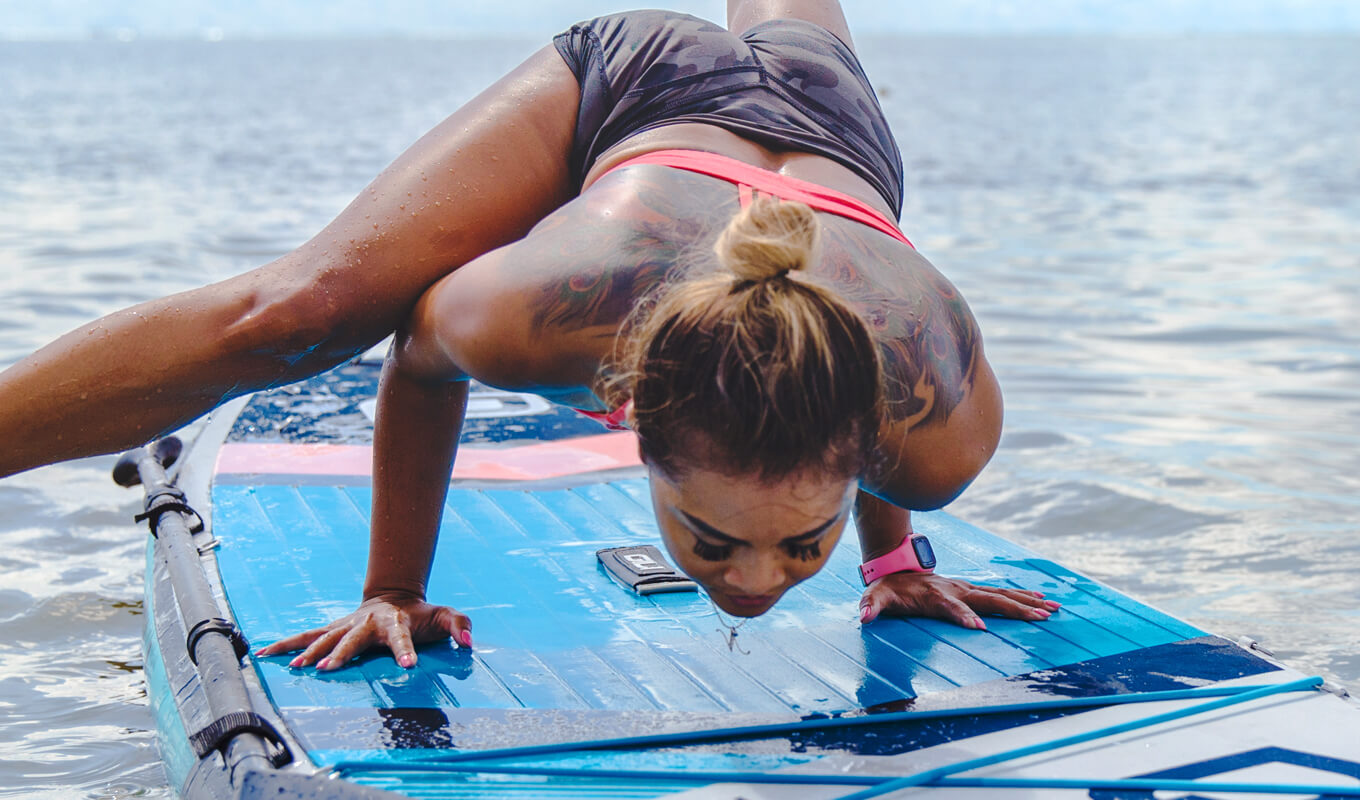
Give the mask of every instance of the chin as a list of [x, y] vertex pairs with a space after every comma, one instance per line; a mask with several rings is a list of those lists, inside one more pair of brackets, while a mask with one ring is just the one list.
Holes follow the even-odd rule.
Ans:
[[709, 593], [710, 597], [716, 605], [726, 613], [739, 617], [753, 617], [760, 616], [771, 608], [778, 600], [781, 595], [777, 594], [756, 597], [752, 596]]

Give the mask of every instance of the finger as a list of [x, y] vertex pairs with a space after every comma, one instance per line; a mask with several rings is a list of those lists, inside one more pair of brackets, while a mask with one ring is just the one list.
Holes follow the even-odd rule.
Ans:
[[983, 620], [974, 611], [970, 605], [953, 596], [944, 595], [939, 598], [932, 615], [937, 618], [957, 624], [965, 628], [976, 630], [986, 630], [986, 626]]
[[305, 648], [326, 632], [327, 628], [318, 628], [282, 639], [257, 650], [255, 656], [266, 656], [289, 652]]
[[317, 669], [321, 671], [328, 671], [338, 669], [365, 650], [374, 642], [374, 626], [371, 620], [366, 620], [363, 624], [356, 626], [349, 630], [331, 650], [329, 654], [317, 664]]
[[298, 656], [288, 665], [292, 667], [305, 667], [314, 663], [325, 654], [329, 652], [335, 643], [341, 639], [348, 630], [347, 626], [329, 630], [315, 640]]
[[1001, 593], [1010, 598], [1026, 605], [1038, 608], [1045, 608], [1051, 611], [1056, 610], [1061, 607], [1061, 603], [1049, 599], [1041, 592], [1016, 589], [1000, 589]]
[[397, 623], [387, 630], [386, 640], [399, 666], [409, 669], [416, 664], [417, 658], [408, 625]]
[[1036, 607], [998, 592], [970, 592], [966, 598], [966, 603], [974, 610], [980, 613], [997, 615], [1010, 618], [1036, 621], [1048, 619], [1053, 611], [1045, 607]]

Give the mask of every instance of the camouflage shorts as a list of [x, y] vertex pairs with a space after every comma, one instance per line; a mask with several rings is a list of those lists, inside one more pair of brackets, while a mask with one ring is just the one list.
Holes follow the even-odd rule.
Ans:
[[901, 208], [903, 185], [901, 157], [875, 95], [854, 53], [830, 31], [801, 20], [774, 20], [756, 25], [740, 36], [694, 16], [662, 11], [641, 11], [607, 16], [578, 24], [554, 39], [554, 44], [581, 84], [581, 98], [571, 164], [577, 186], [601, 152], [636, 133], [678, 122], [700, 122], [719, 126], [766, 146], [807, 151], [831, 158], [849, 167], [878, 189], [897, 216]]

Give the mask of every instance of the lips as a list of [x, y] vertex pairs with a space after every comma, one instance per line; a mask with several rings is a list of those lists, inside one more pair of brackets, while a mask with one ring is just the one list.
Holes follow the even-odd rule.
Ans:
[[778, 599], [778, 595], [743, 595], [727, 594], [722, 597], [734, 611], [757, 613], [766, 609]]

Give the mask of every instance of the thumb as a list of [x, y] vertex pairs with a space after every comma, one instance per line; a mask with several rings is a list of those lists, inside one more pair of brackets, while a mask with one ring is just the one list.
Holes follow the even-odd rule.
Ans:
[[471, 621], [468, 617], [447, 607], [440, 607], [437, 613], [439, 626], [459, 645], [463, 647], [472, 647]]
[[877, 618], [882, 609], [880, 605], [873, 596], [867, 594], [860, 600], [860, 620], [861, 624], [870, 622]]

